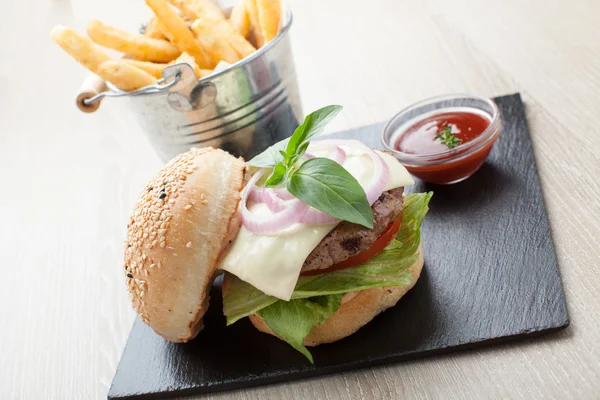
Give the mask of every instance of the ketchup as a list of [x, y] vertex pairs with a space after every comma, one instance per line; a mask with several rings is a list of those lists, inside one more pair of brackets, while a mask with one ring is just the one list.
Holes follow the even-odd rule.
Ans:
[[432, 116], [417, 122], [404, 131], [400, 136], [394, 147], [398, 150], [408, 154], [433, 154], [442, 152], [449, 149], [448, 145], [442, 144], [442, 140], [435, 138], [441, 132], [445, 126], [449, 127], [453, 136], [460, 141], [459, 145], [467, 143], [479, 136], [490, 124], [490, 120], [483, 116], [474, 113], [466, 112], [457, 112], [455, 113], [444, 113]]
[[[445, 184], [458, 182], [472, 175], [483, 163], [487, 157], [499, 133], [499, 125], [494, 125], [495, 132], [488, 131], [492, 121], [485, 115], [476, 112], [441, 110], [439, 114], [435, 114], [419, 120], [406, 128], [402, 128], [394, 134], [393, 148], [409, 156], [414, 155], [425, 162], [417, 163], [400, 160], [410, 173], [427, 182]], [[485, 133], [486, 137], [482, 137], [477, 143], [471, 143]]]

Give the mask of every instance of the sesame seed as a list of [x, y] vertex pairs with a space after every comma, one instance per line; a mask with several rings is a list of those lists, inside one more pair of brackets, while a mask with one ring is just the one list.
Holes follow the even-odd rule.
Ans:
[[[128, 278], [126, 283], [135, 308], [143, 322], [148, 322], [149, 318], [146, 310], [147, 304], [142, 300], [147, 290], [147, 283], [136, 278], [149, 276], [154, 267], [162, 268], [162, 263], [158, 260], [154, 260], [142, 250], [159, 245], [166, 249], [166, 237], [173, 214], [170, 209], [174, 204], [179, 193], [184, 193], [188, 175], [200, 168], [196, 164], [196, 156], [213, 150], [209, 148], [196, 149], [178, 156], [168, 163], [154, 179], [146, 186], [138, 198], [127, 227], [128, 231], [125, 243], [125, 271]], [[181, 205], [187, 210], [191, 209], [194, 204], [190, 202], [186, 202]], [[206, 196], [202, 196], [200, 200], [206, 200]], [[191, 247], [191, 242], [186, 245]]]
[[192, 244], [192, 242], [188, 242], [186, 245], [187, 248], [191, 248]]

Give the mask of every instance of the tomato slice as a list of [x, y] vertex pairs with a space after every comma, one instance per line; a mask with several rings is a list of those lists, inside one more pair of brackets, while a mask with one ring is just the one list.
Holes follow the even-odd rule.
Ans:
[[359, 265], [369, 260], [379, 254], [396, 236], [400, 228], [402, 219], [402, 214], [394, 222], [389, 224], [387, 228], [368, 250], [359, 253], [327, 268], [308, 271], [301, 273], [301, 276], [309, 276], [327, 273], [352, 267]]

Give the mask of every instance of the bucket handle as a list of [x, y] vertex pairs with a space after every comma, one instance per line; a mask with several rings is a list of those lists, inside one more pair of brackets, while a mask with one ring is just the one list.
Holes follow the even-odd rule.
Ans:
[[76, 104], [81, 111], [88, 113], [94, 112], [99, 108], [101, 101], [104, 97], [119, 97], [140, 95], [161, 92], [169, 89], [178, 83], [182, 77], [182, 72], [178, 70], [169, 76], [164, 76], [155, 84], [151, 85], [132, 91], [128, 92], [108, 90], [106, 82], [93, 73], [86, 78], [78, 92], [76, 99]]

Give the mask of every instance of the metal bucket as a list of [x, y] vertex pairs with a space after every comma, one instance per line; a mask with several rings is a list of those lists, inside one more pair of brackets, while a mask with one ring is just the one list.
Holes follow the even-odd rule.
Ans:
[[292, 18], [290, 10], [285, 6], [282, 18], [282, 29], [275, 38], [251, 55], [222, 71], [198, 80], [188, 64], [178, 64], [165, 68], [162, 80], [156, 85], [123, 95], [128, 96], [136, 119], [160, 157], [165, 161], [193, 147], [203, 147], [210, 146], [223, 149], [234, 155], [249, 159], [274, 143], [291, 135], [302, 117], [302, 112], [289, 34]]

